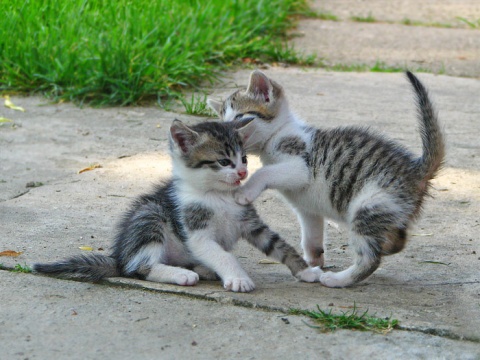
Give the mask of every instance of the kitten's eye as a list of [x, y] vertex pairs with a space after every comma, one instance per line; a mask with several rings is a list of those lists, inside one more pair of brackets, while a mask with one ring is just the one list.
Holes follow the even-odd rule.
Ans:
[[235, 116], [235, 120], [238, 120], [242, 118], [244, 114], [238, 114]]
[[231, 161], [228, 159], [222, 159], [218, 160], [218, 163], [222, 166], [227, 166], [231, 164]]
[[242, 157], [242, 163], [245, 164], [247, 163], [247, 156], [246, 155]]

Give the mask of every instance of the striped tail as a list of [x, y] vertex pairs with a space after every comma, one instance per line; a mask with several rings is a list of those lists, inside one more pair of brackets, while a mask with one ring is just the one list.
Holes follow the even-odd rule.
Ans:
[[415, 75], [407, 70], [406, 74], [415, 91], [418, 115], [419, 115], [420, 129], [423, 147], [423, 153], [419, 161], [421, 171], [423, 178], [422, 182], [426, 189], [429, 180], [435, 177], [438, 171], [442, 166], [444, 162], [445, 150], [444, 138], [438, 122], [437, 114], [429, 98], [427, 90]]
[[120, 272], [117, 268], [117, 263], [115, 259], [108, 256], [97, 254], [91, 254], [87, 255], [78, 255], [62, 261], [46, 264], [34, 264], [33, 269], [34, 272], [65, 278], [76, 279], [88, 281], [97, 282], [107, 277], [111, 277], [120, 276]]

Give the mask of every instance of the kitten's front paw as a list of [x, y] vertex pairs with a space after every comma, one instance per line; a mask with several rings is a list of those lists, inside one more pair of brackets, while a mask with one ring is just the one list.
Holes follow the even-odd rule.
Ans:
[[225, 280], [224, 284], [224, 288], [227, 290], [235, 292], [250, 292], [254, 290], [255, 289], [255, 285], [251, 279], [247, 277], [248, 278], [233, 278]]
[[199, 275], [192, 271], [186, 270], [181, 273], [176, 274], [174, 279], [176, 284], [183, 286], [192, 286], [197, 284], [199, 280]]
[[240, 205], [247, 205], [252, 203], [259, 195], [259, 193], [255, 193], [257, 192], [251, 190], [247, 190], [243, 188], [239, 188], [235, 193], [235, 202]]
[[314, 267], [312, 268], [308, 268], [303, 270], [296, 274], [296, 276], [300, 281], [309, 282], [318, 282], [320, 281], [320, 277], [323, 273], [323, 272], [320, 267]]
[[320, 275], [320, 280], [321, 284], [327, 287], [338, 288], [344, 287], [350, 285], [351, 281], [350, 280], [340, 273], [330, 272], [325, 272], [324, 273]]

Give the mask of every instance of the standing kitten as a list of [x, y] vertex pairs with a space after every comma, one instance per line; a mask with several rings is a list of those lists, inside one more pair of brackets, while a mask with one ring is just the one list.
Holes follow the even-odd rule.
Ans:
[[423, 155], [418, 158], [402, 146], [365, 129], [352, 127], [335, 128], [330, 130], [313, 128], [300, 121], [289, 109], [282, 87], [259, 71], [253, 71], [246, 91], [236, 91], [222, 103], [209, 100], [209, 104], [224, 121], [253, 121], [254, 131], [249, 129], [246, 144], [247, 151], [259, 155], [264, 166], [251, 176], [250, 180], [236, 192], [236, 201], [240, 204], [250, 204], [267, 188], [277, 188], [292, 206], [297, 214], [302, 228], [302, 245], [305, 260], [312, 266], [324, 266], [324, 216], [345, 223], [350, 231], [350, 242], [355, 254], [354, 265], [339, 273], [327, 272], [320, 275], [320, 282], [329, 287], [345, 287], [365, 279], [378, 268], [382, 255], [394, 254], [402, 250], [405, 244], [409, 226], [419, 215], [423, 201], [430, 187], [429, 181], [436, 175], [444, 160], [444, 143], [435, 112], [424, 87], [412, 73], [406, 72], [416, 94], [423, 149]]
[[50, 264], [34, 264], [35, 272], [94, 281], [113, 276], [138, 277], [150, 281], [170, 283], [181, 285], [196, 285], [200, 275], [189, 269], [214, 270], [206, 276], [218, 274], [226, 289], [237, 292], [248, 292], [254, 290], [254, 284], [230, 251], [241, 236], [263, 252], [285, 263], [294, 275], [301, 280], [309, 282], [319, 281], [319, 269], [310, 269], [297, 252], [266, 225], [258, 216], [253, 206], [236, 204], [232, 193], [247, 176], [247, 159], [243, 149], [241, 136], [250, 125], [229, 123], [207, 122], [190, 127], [175, 119], [170, 129], [170, 147], [173, 165], [173, 178], [158, 187], [151, 193], [139, 197], [127, 212], [120, 224], [113, 246], [113, 253], [109, 256], [97, 254], [75, 256], [66, 260]]

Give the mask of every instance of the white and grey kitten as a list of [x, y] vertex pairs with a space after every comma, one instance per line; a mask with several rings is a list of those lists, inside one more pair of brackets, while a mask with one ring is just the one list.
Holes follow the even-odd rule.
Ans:
[[272, 188], [280, 191], [297, 213], [302, 229], [302, 245], [305, 260], [312, 266], [324, 266], [324, 217], [346, 224], [350, 234], [350, 243], [355, 255], [354, 264], [344, 271], [323, 273], [320, 277], [321, 283], [329, 287], [345, 287], [365, 279], [378, 268], [382, 256], [396, 253], [402, 250], [407, 239], [407, 232], [412, 222], [419, 216], [424, 198], [428, 192], [431, 180], [436, 174], [444, 160], [444, 142], [435, 111], [429, 99], [426, 89], [412, 73], [407, 72], [407, 76], [415, 91], [424, 153], [418, 158], [401, 145], [364, 128], [348, 127], [329, 129], [317, 129], [305, 124], [291, 112], [281, 86], [258, 70], [251, 74], [248, 89], [236, 91], [223, 102], [209, 101], [210, 105], [224, 121], [240, 122], [253, 119], [248, 131], [246, 142], [247, 151], [259, 155], [264, 166], [252, 175], [246, 184], [237, 191], [236, 199], [239, 204], [250, 204], [267, 188]]
[[233, 192], [247, 176], [247, 160], [243, 145], [242, 135], [250, 125], [215, 122], [205, 122], [190, 127], [175, 119], [170, 129], [170, 146], [173, 168], [173, 179], [156, 187], [154, 191], [136, 199], [120, 223], [110, 256], [98, 254], [80, 255], [56, 263], [34, 265], [34, 271], [64, 277], [95, 281], [114, 276], [137, 277], [150, 281], [188, 285], [195, 285], [199, 280], [199, 274], [193, 270], [201, 271], [206, 278], [220, 277], [226, 290], [238, 292], [250, 292], [256, 286], [230, 251], [241, 236], [266, 254], [284, 263], [298, 279], [309, 282], [319, 281], [320, 270], [310, 268], [298, 253], [260, 219], [252, 205], [240, 205], [235, 202]]

